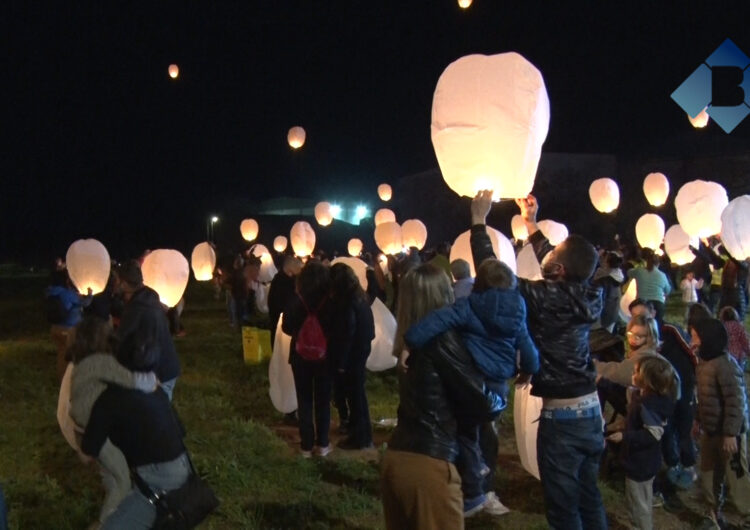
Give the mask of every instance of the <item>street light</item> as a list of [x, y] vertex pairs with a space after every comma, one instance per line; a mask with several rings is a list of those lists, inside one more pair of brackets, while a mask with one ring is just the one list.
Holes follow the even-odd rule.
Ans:
[[214, 237], [214, 224], [219, 221], [219, 219], [216, 215], [210, 217], [207, 221], [207, 240], [209, 241], [213, 241]]

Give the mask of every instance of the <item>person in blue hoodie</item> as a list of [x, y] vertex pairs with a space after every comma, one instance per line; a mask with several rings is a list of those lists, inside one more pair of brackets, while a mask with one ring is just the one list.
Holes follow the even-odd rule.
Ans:
[[[533, 375], [539, 370], [539, 354], [529, 334], [526, 322], [526, 305], [518, 290], [515, 276], [509, 267], [495, 258], [486, 260], [479, 266], [472, 293], [467, 297], [458, 299], [454, 304], [434, 311], [409, 329], [405, 335], [405, 341], [411, 348], [421, 348], [433, 338], [448, 330], [455, 329], [460, 335], [480, 372], [485, 376], [485, 386], [507, 401], [508, 391], [507, 381], [518, 373], [516, 362], [516, 352], [520, 351], [519, 367], [523, 374]], [[480, 448], [480, 426], [475, 423], [462, 423], [459, 417], [459, 452], [457, 467], [462, 479], [465, 516], [470, 516], [482, 510], [497, 515], [508, 512], [491, 491], [486, 492], [489, 481], [483, 479], [485, 475], [494, 475], [495, 459], [484, 457]]]
[[71, 331], [80, 321], [82, 317], [82, 309], [90, 304], [92, 299], [92, 292], [90, 287], [86, 296], [82, 297], [72, 284], [66, 269], [60, 269], [52, 272], [50, 285], [45, 292], [47, 303], [47, 317], [51, 327], [50, 331], [52, 340], [57, 350], [57, 369], [58, 377], [62, 379], [68, 364], [66, 353], [71, 337]]

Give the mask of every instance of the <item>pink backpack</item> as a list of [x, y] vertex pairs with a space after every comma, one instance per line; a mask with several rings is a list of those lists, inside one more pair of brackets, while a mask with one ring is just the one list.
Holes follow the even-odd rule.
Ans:
[[321, 361], [326, 358], [327, 350], [327, 340], [317, 315], [317, 311], [310, 311], [304, 301], [301, 301], [307, 311], [307, 315], [297, 335], [296, 340], [295, 348], [300, 357], [308, 361]]

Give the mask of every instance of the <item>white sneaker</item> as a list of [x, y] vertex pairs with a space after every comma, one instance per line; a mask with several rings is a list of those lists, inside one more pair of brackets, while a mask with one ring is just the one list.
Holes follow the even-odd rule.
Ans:
[[332, 445], [329, 443], [328, 445], [324, 447], [320, 447], [316, 446], [314, 450], [315, 455], [321, 457], [325, 457], [331, 453], [333, 449]]
[[500, 516], [509, 513], [510, 511], [499, 499], [494, 491], [489, 491], [486, 495], [487, 500], [485, 502], [483, 506], [483, 511], [491, 515], [496, 516]]

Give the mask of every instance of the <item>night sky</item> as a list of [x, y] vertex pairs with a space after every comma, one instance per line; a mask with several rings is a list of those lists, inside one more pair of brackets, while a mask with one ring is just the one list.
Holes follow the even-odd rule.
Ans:
[[[268, 0], [165, 2], [43, 2], [11, 1], [3, 10], [7, 35], [3, 127], [0, 259], [41, 263], [63, 253], [74, 239], [96, 236], [116, 255], [146, 248], [170, 247], [204, 238], [206, 218], [231, 200], [255, 201], [283, 195], [323, 200], [332, 195], [375, 201], [376, 185], [437, 166], [429, 131], [432, 96], [439, 75], [449, 63], [468, 53], [520, 52], [543, 72], [551, 104], [551, 124], [544, 151], [635, 153], [692, 129], [684, 113], [668, 96], [727, 37], [750, 55], [750, 2], [553, 2], [478, 0], [466, 11], [453, 0], [376, 0], [360, 1]], [[300, 124], [308, 131], [307, 144], [295, 153], [286, 144], [287, 129]], [[728, 136], [750, 140], [750, 117]], [[697, 133], [713, 139], [727, 135], [714, 124]], [[174, 81], [166, 74], [170, 62], [180, 65], [180, 77]]]

